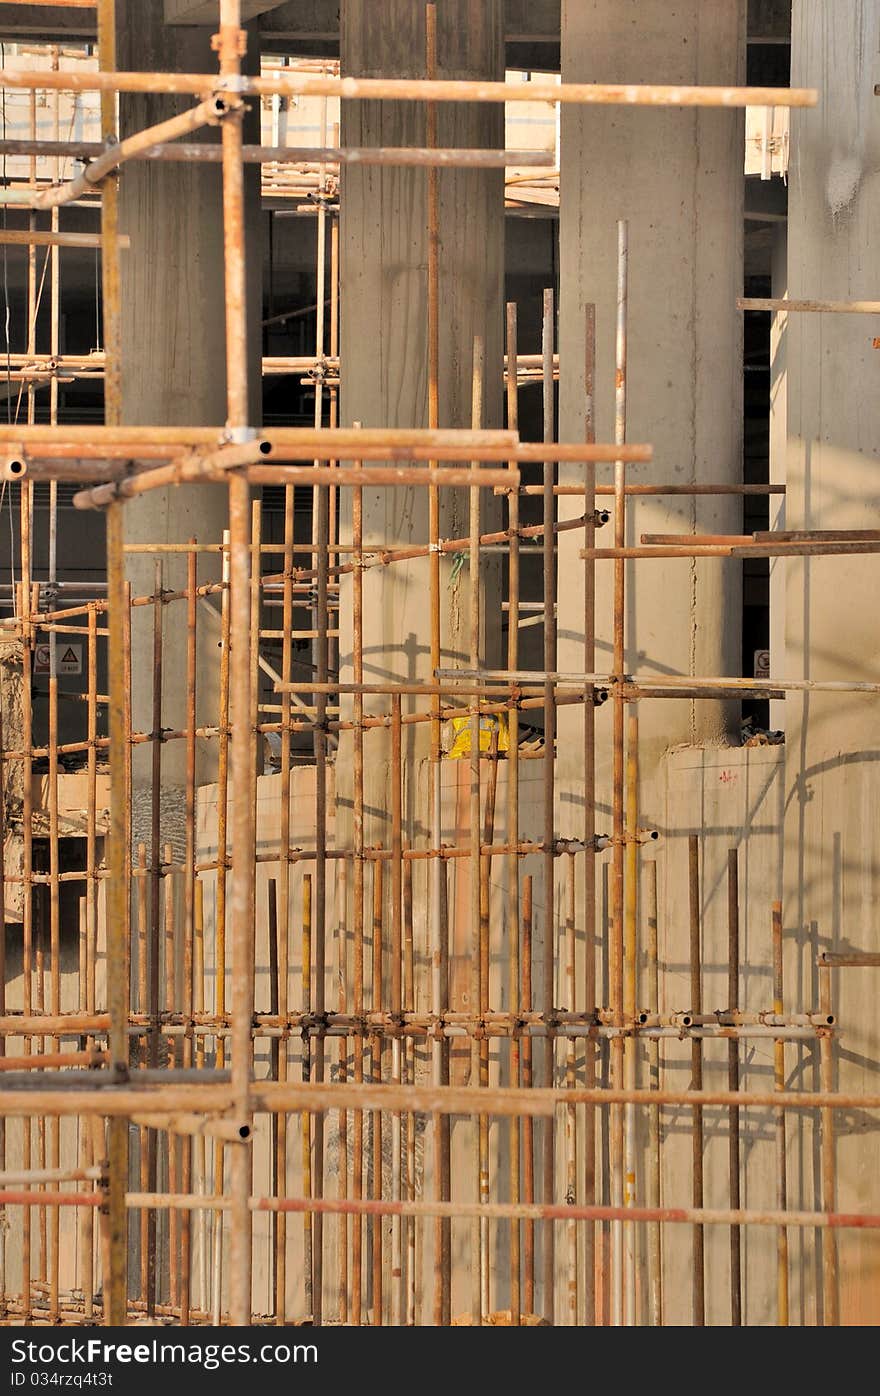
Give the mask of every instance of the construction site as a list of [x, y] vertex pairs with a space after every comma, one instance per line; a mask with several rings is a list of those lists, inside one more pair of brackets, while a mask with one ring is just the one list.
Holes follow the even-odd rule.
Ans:
[[0, 1326], [870, 1326], [880, 1321], [880, 489], [880, 277], [880, 0], [0, 0], [0, 822]]

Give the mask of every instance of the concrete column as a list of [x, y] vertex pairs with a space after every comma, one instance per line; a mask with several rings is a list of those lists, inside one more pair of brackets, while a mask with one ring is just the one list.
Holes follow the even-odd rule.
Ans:
[[[631, 479], [658, 482], [736, 482], [741, 480], [741, 322], [734, 305], [742, 284], [743, 115], [735, 111], [566, 107], [562, 110], [560, 355], [560, 419], [563, 438], [578, 440], [584, 429], [584, 306], [598, 306], [597, 432], [600, 440], [613, 440], [614, 421], [617, 219], [630, 220], [628, 438], [654, 444], [654, 464], [630, 468]], [[670, 8], [666, 0], [569, 0], [563, 4], [562, 53], [563, 81], [735, 84], [744, 81], [745, 4], [704, 5], [695, 0]], [[638, 561], [627, 566], [627, 668], [649, 674], [737, 675], [740, 662], [740, 577], [736, 564]], [[640, 706], [642, 773], [648, 786], [662, 752], [675, 744], [726, 739], [734, 716], [719, 703], [662, 700]], [[653, 499], [628, 506], [628, 543], [646, 532], [738, 532], [741, 509], [736, 502], [681, 497]], [[578, 669], [583, 663], [582, 537], [573, 533], [560, 537], [559, 668]], [[597, 564], [597, 669], [608, 670], [611, 658], [611, 562]], [[560, 716], [560, 751], [575, 750], [582, 718], [572, 710]], [[599, 722], [599, 760], [610, 759], [610, 718]], [[612, 542], [610, 527], [600, 537], [600, 545]], [[599, 469], [598, 479], [611, 480], [611, 471]]]
[[[341, 193], [341, 295], [342, 421], [370, 426], [424, 427], [428, 425], [427, 174], [422, 168], [345, 167]], [[502, 172], [442, 170], [440, 174], [440, 427], [468, 427], [471, 423], [473, 342], [479, 335], [485, 350], [484, 426], [501, 426], [504, 238]], [[367, 678], [426, 679], [430, 676], [429, 560], [364, 572], [365, 672]], [[420, 0], [396, 0], [378, 7], [367, 0], [346, 0], [342, 8], [342, 70], [346, 76], [425, 76], [425, 7]], [[503, 78], [503, 7], [499, 0], [475, 8], [464, 0], [441, 0], [437, 7], [439, 76], [496, 79]], [[364, 492], [364, 537], [368, 544], [404, 547], [428, 542], [428, 491], [415, 488]], [[423, 145], [426, 141], [425, 111], [420, 104], [405, 102], [343, 103], [342, 138], [346, 145]], [[439, 104], [439, 144], [503, 148], [505, 119], [501, 106]], [[454, 583], [451, 559], [441, 563], [442, 662], [449, 665], [468, 659], [468, 569], [462, 569]], [[407, 782], [422, 784], [408, 819], [423, 832], [428, 790], [420, 774], [428, 749], [426, 726], [407, 728]], [[465, 536], [468, 530], [467, 497], [460, 491], [442, 501], [441, 536]], [[343, 673], [351, 664], [350, 587], [343, 587], [340, 650]], [[480, 572], [486, 606], [498, 614], [499, 568], [487, 558]], [[369, 742], [380, 786], [386, 779], [387, 744], [371, 733]], [[385, 805], [380, 801], [378, 819], [367, 830], [368, 841], [385, 837]], [[342, 527], [350, 527], [350, 496], [343, 495]], [[490, 495], [483, 500], [484, 520], [497, 513]]]
[[[742, 480], [742, 324], [735, 306], [743, 278], [744, 121], [742, 111], [585, 107], [562, 110], [560, 250], [560, 419], [562, 440], [584, 439], [585, 305], [597, 307], [596, 425], [599, 440], [614, 440], [617, 220], [629, 220], [629, 284], [628, 439], [654, 443], [654, 463], [628, 469], [630, 480], [659, 483], [735, 483]], [[562, 11], [562, 80], [688, 84], [737, 84], [745, 81], [745, 2], [740, 0], [715, 5], [692, 0], [564, 0]], [[741, 574], [736, 562], [648, 559], [626, 564], [626, 667], [629, 672], [707, 676], [740, 674]], [[688, 1002], [688, 933], [680, 894], [687, 886], [687, 832], [709, 832], [713, 822], [698, 815], [684, 823], [663, 755], [675, 746], [723, 744], [736, 737], [737, 708], [718, 703], [665, 699], [640, 703], [640, 824], [661, 831], [656, 851], [660, 885], [661, 1003], [678, 1008]], [[740, 532], [742, 508], [736, 499], [670, 496], [628, 501], [627, 543], [636, 544], [644, 533]], [[559, 669], [584, 671], [583, 533], [560, 534], [558, 584]], [[584, 830], [583, 712], [565, 707], [559, 713], [557, 836], [580, 836]], [[691, 1237], [664, 1234], [664, 1321], [690, 1323]], [[596, 829], [611, 833], [611, 704], [597, 713]], [[596, 669], [611, 670], [613, 562], [596, 563]], [[690, 1139], [670, 1134], [664, 1140], [664, 1200], [690, 1202]], [[663, 1044], [667, 1079], [687, 1079], [691, 1055]], [[600, 946], [606, 945], [610, 927], [600, 892], [595, 931]], [[708, 1321], [723, 1321], [725, 1297], [711, 1292]], [[580, 500], [559, 500], [563, 518], [582, 513]], [[560, 471], [563, 481], [583, 481], [582, 468]], [[637, 1165], [638, 1200], [644, 1200], [645, 1169]], [[614, 541], [611, 526], [599, 533], [600, 547]], [[598, 467], [597, 479], [610, 483], [612, 467]], [[598, 866], [595, 881], [601, 890], [606, 870]], [[716, 1262], [707, 1236], [709, 1274]], [[725, 829], [724, 858], [733, 835]]]
[[[793, 18], [792, 82], [820, 89], [818, 109], [793, 115], [789, 234], [789, 294], [794, 298], [868, 299], [878, 294], [873, 232], [880, 216], [880, 107], [872, 89], [880, 77], [880, 5], [877, 0], [838, 0], [832, 11], [818, 0], [797, 0]], [[816, 953], [823, 951], [878, 949], [876, 908], [880, 899], [880, 749], [876, 698], [856, 695], [790, 695], [786, 704], [785, 928], [792, 995], [802, 994], [805, 1006], [817, 994]], [[877, 478], [880, 429], [874, 325], [861, 315], [789, 315], [787, 330], [789, 440], [786, 515], [788, 529], [878, 527]], [[876, 556], [811, 558], [787, 562], [786, 658], [788, 678], [876, 680], [880, 671], [876, 603], [880, 581], [880, 561]], [[841, 1050], [835, 1053], [835, 1086], [844, 1091], [876, 1090], [880, 1037], [877, 1011], [880, 971], [860, 967], [834, 975], [834, 1009], [840, 1025]], [[838, 1208], [876, 1211], [880, 1140], [866, 1118], [837, 1116]], [[874, 1233], [840, 1232], [841, 1321], [856, 1324], [878, 1322], [880, 1243]], [[822, 1205], [818, 1121], [791, 1128], [794, 1175], [802, 1181], [791, 1205]], [[823, 1321], [822, 1284], [814, 1240], [806, 1236], [797, 1250], [805, 1322]], [[806, 1054], [792, 1087], [817, 1085], [814, 1059]]]
[[[128, 425], [223, 425], [226, 419], [225, 336], [221, 167], [144, 161], [126, 165], [120, 184], [120, 225], [131, 237], [131, 249], [122, 255], [123, 351], [123, 421]], [[187, 486], [147, 495], [126, 506], [126, 538], [129, 543], [220, 542], [227, 520], [227, 493], [221, 486]], [[163, 71], [212, 71], [217, 66], [209, 29], [167, 27], [162, 0], [143, 0], [134, 16], [120, 15], [119, 66], [123, 69]], [[186, 612], [181, 601], [165, 610], [163, 642], [163, 727], [182, 731], [185, 721], [186, 669]], [[252, 422], [259, 424], [261, 395], [260, 358], [261, 271], [258, 168], [246, 171], [251, 210], [247, 229], [251, 254], [250, 307], [254, 328], [251, 362]], [[152, 607], [134, 611], [132, 641], [134, 729], [151, 731]], [[216, 724], [218, 708], [219, 629], [200, 606], [197, 723]], [[176, 844], [182, 837], [185, 743], [171, 742], [163, 750], [164, 838]], [[195, 98], [127, 93], [121, 97], [120, 126], [123, 137], [187, 108]], [[149, 838], [150, 747], [135, 747], [134, 771], [135, 839]], [[134, 596], [153, 592], [154, 556], [131, 555], [128, 568]], [[185, 586], [186, 562], [171, 555], [163, 559], [163, 586], [170, 591]], [[211, 780], [216, 762], [216, 742], [199, 744], [197, 780]], [[219, 577], [219, 557], [207, 555], [199, 559], [199, 582]], [[250, 60], [259, 64], [256, 42]], [[212, 129], [202, 139], [220, 139]]]
[[[424, 169], [345, 167], [341, 191], [341, 411], [345, 424], [422, 428], [428, 426], [428, 179]], [[488, 428], [502, 425], [504, 206], [503, 171], [449, 171], [439, 173], [440, 276], [439, 423], [448, 429], [471, 426], [473, 337], [482, 338], [486, 365], [483, 422]], [[364, 678], [427, 681], [431, 673], [429, 561], [425, 559], [364, 571]], [[425, 7], [421, 0], [344, 0], [342, 11], [342, 70], [345, 75], [423, 77], [426, 69]], [[438, 76], [452, 78], [504, 78], [502, 1], [438, 0]], [[364, 490], [364, 536], [367, 547], [424, 545], [429, 541], [427, 489]], [[426, 144], [425, 110], [419, 103], [342, 103], [343, 144], [401, 146]], [[423, 846], [431, 833], [429, 726], [422, 724], [403, 727], [403, 838]], [[365, 837], [367, 844], [390, 843], [391, 762], [388, 732], [378, 729], [365, 734]], [[441, 663], [452, 666], [469, 660], [470, 574], [441, 559]], [[502, 148], [505, 140], [502, 106], [439, 104], [439, 145]], [[472, 942], [467, 906], [468, 869], [451, 865], [446, 869], [451, 923], [457, 930], [450, 948], [451, 1005], [468, 1007]], [[428, 862], [413, 863], [417, 1002], [431, 1003], [427, 936]], [[467, 760], [443, 764], [443, 840], [467, 839], [467, 785], [457, 805], [458, 776], [468, 777]], [[337, 835], [342, 846], [352, 849], [352, 739], [343, 736], [336, 764]], [[500, 640], [500, 571], [497, 560], [486, 557], [479, 572], [486, 630]], [[452, 491], [441, 502], [441, 537], [468, 535], [468, 492]], [[457, 1237], [453, 1262], [453, 1315], [470, 1305], [470, 1260]], [[340, 669], [343, 679], [352, 673], [351, 588], [347, 577], [341, 588]], [[431, 1235], [426, 1232], [423, 1262], [423, 1314], [429, 1312], [433, 1261]], [[470, 1158], [467, 1126], [458, 1128], [453, 1143], [454, 1159]], [[351, 495], [342, 493], [342, 538], [351, 538]], [[500, 514], [492, 496], [483, 494], [484, 524]], [[418, 1054], [417, 1078], [430, 1071], [430, 1054]], [[456, 1081], [469, 1071], [469, 1058], [451, 1065]], [[367, 712], [388, 711], [388, 700], [370, 698]], [[495, 661], [498, 651], [482, 645], [481, 655]], [[373, 874], [367, 864], [367, 917]]]

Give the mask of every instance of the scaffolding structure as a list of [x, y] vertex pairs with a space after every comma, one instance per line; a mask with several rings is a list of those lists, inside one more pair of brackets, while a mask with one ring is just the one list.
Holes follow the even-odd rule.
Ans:
[[[3, 833], [20, 837], [20, 870], [1, 869], [0, 907], [21, 922], [21, 1003], [9, 1002], [9, 938], [0, 970], [0, 1205], [10, 1219], [0, 1235], [0, 1316], [8, 1322], [624, 1324], [664, 1322], [663, 1255], [671, 1229], [689, 1234], [693, 1323], [707, 1322], [708, 1231], [728, 1233], [723, 1266], [728, 1321], [745, 1322], [743, 1244], [751, 1227], [774, 1233], [777, 1321], [788, 1323], [791, 1235], [819, 1258], [822, 1323], [838, 1323], [837, 1230], [880, 1227], [880, 1214], [836, 1210], [835, 1112], [880, 1110], [880, 1096], [835, 1090], [832, 971], [857, 963], [826, 955], [817, 967], [820, 1000], [793, 1005], [783, 978], [782, 906], [766, 906], [765, 944], [773, 995], [744, 1003], [738, 851], [729, 852], [726, 1009], [705, 1010], [700, 837], [688, 837], [689, 1002], [683, 1011], [662, 1008], [655, 831], [640, 827], [638, 713], [641, 702], [779, 696], [791, 690], [880, 692], [880, 684], [633, 674], [626, 671], [627, 562], [666, 558], [844, 555], [880, 551], [880, 531], [648, 536], [627, 545], [627, 507], [635, 495], [776, 493], [785, 487], [632, 482], [626, 467], [651, 461], [651, 447], [627, 439], [628, 227], [619, 226], [616, 439], [595, 441], [596, 320], [587, 310], [586, 440], [557, 442], [552, 389], [559, 370], [552, 291], [545, 295], [542, 355], [519, 354], [516, 307], [508, 305], [505, 365], [489, 365], [473, 345], [474, 415], [470, 430], [444, 430], [439, 420], [438, 179], [444, 166], [510, 163], [504, 153], [436, 149], [438, 102], [526, 100], [521, 87], [432, 77], [432, 5], [425, 80], [355, 79], [304, 71], [243, 76], [239, 0], [221, 0], [217, 75], [117, 72], [113, 0], [98, 0], [99, 73], [2, 72], [6, 88], [101, 91], [103, 129], [113, 130], [118, 92], [191, 92], [192, 111], [109, 147], [70, 182], [16, 191], [16, 203], [54, 211], [50, 234], [30, 228], [29, 306], [36, 304], [36, 246], [47, 246], [57, 334], [58, 208], [88, 192], [100, 193], [104, 352], [81, 363], [31, 344], [7, 367], [29, 399], [29, 423], [0, 426], [4, 481], [21, 499], [15, 616], [3, 629], [2, 683], [21, 666], [21, 725], [14, 744], [0, 731]], [[306, 360], [264, 361], [264, 372], [311, 372], [316, 386], [315, 428], [258, 429], [249, 422], [244, 163], [282, 159], [276, 147], [243, 147], [245, 100], [280, 92], [427, 102], [428, 148], [381, 152], [387, 163], [424, 165], [428, 182], [428, 429], [343, 429], [335, 426], [337, 273], [331, 268], [331, 344], [323, 344], [325, 202], [319, 202], [318, 353]], [[121, 426], [118, 172], [128, 158], [175, 158], [172, 143], [206, 123], [221, 127], [228, 413], [226, 429]], [[364, 660], [364, 573], [420, 559], [428, 560], [431, 644], [412, 682], [370, 682]], [[35, 581], [31, 497], [40, 483], [76, 485], [75, 507], [107, 514], [107, 594], [65, 605], [51, 552], [47, 587]], [[228, 489], [229, 535], [211, 544], [156, 544], [153, 591], [131, 595], [122, 520], [127, 500], [185, 482]], [[529, 101], [681, 106], [810, 106], [813, 91], [573, 85], [529, 84]], [[556, 541], [568, 530], [583, 537], [583, 672], [558, 671]], [[364, 490], [428, 490], [428, 534], [408, 549], [364, 541]], [[556, 716], [564, 706], [583, 710], [583, 830], [576, 840], [557, 834]], [[481, 564], [500, 545], [508, 550], [507, 646], [503, 669], [484, 663]], [[441, 559], [454, 554], [467, 574], [469, 661], [442, 667]], [[805, 1115], [819, 1127], [821, 1206], [790, 1206], [787, 1122]], [[524, 545], [542, 550], [543, 668], [521, 668], [520, 564]], [[100, 371], [105, 385], [105, 426], [58, 424], [58, 374]], [[86, 653], [79, 737], [59, 742], [58, 647], [75, 637]], [[751, 1119], [769, 1120], [775, 1154], [774, 1205], [750, 1206], [744, 1139]], [[133, 720], [131, 623], [142, 610], [153, 619], [150, 727]], [[162, 845], [163, 759], [170, 746], [185, 752], [184, 846]], [[389, 837], [382, 846], [365, 842], [365, 769], [380, 738], [390, 753], [385, 800]], [[82, 863], [72, 867], [59, 791], [67, 757], [83, 764]], [[161, 682], [170, 633], [186, 636], [185, 722], [169, 727]], [[687, 1121], [693, 1157], [686, 1202], [663, 1174], [668, 1111]], [[612, 707], [611, 826], [596, 818], [596, 709]], [[430, 790], [414, 824], [405, 811], [409, 742], [418, 728], [430, 737]], [[608, 673], [596, 668], [596, 571], [613, 566], [613, 649]], [[205, 632], [220, 637], [216, 713], [197, 720], [198, 646]], [[709, 1200], [704, 1172], [707, 1120], [727, 1138], [726, 1206]], [[150, 843], [133, 835], [133, 757], [149, 752]], [[36, 741], [30, 699], [36, 651], [50, 649], [46, 743]], [[507, 388], [507, 430], [482, 429], [482, 383], [500, 370]], [[519, 389], [543, 384], [544, 441], [519, 438]], [[255, 486], [284, 489], [284, 539], [266, 541]], [[466, 491], [468, 534], [447, 540], [439, 533], [442, 491]], [[786, 1063], [806, 1045], [822, 1065], [817, 1089], [789, 1090]], [[684, 1043], [691, 1069], [686, 1089], [663, 1083], [663, 1043]], [[773, 1047], [772, 1089], [755, 1086], [743, 1049], [762, 1040]], [[276, 753], [277, 816], [259, 812], [264, 742]], [[335, 764], [343, 745], [353, 779], [349, 824], [334, 807]], [[214, 826], [197, 779], [197, 746], [215, 752]], [[35, 425], [32, 390], [40, 373], [51, 379], [52, 423]], [[296, 536], [296, 487], [312, 490], [310, 541]], [[760, 303], [794, 312], [863, 311], [874, 304]], [[725, 1052], [726, 1089], [703, 1082], [711, 1043]], [[537, 827], [523, 836], [524, 779], [535, 771]], [[535, 751], [519, 744], [530, 711], [543, 714], [543, 739]], [[350, 679], [339, 673], [343, 608], [352, 639]], [[264, 1247], [266, 1302], [254, 1304], [256, 1247]], [[524, 527], [519, 505], [539, 492], [542, 522]], [[312, 672], [297, 679], [294, 640], [308, 640]], [[445, 723], [461, 733], [464, 760], [447, 759]], [[489, 495], [506, 511], [501, 529], [483, 525]], [[182, 588], [164, 584], [171, 556], [187, 568]], [[559, 484], [558, 463], [583, 468], [581, 485]], [[563, 494], [583, 499], [577, 519], [558, 517]], [[333, 426], [323, 426], [323, 391], [334, 394]], [[539, 487], [522, 480], [527, 465], [544, 469]], [[184, 158], [216, 158], [216, 148], [197, 145]], [[278, 669], [264, 659], [267, 642], [281, 647]], [[106, 692], [98, 653], [107, 640]], [[353, 157], [328, 145], [320, 159]]]

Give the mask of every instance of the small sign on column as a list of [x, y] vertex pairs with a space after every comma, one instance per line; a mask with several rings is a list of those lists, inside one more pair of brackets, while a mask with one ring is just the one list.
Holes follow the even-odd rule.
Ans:
[[[60, 675], [82, 675], [82, 645], [62, 643], [56, 646], [56, 672]], [[35, 648], [34, 674], [50, 674], [51, 670], [50, 645], [46, 643], [40, 643]]]

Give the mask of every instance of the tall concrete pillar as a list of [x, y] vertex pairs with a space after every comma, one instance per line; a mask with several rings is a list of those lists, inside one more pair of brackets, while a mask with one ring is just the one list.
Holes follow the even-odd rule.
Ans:
[[[225, 329], [221, 166], [138, 161], [125, 165], [120, 184], [120, 227], [131, 236], [131, 249], [122, 254], [123, 420], [126, 425], [224, 425], [226, 418]], [[224, 487], [193, 485], [152, 493], [126, 505], [126, 542], [133, 543], [219, 542], [227, 522], [227, 495]], [[119, 65], [123, 70], [212, 72], [217, 66], [209, 28], [172, 27], [165, 24], [163, 0], [142, 0], [135, 17], [125, 9], [119, 23]], [[186, 676], [185, 610], [181, 602], [165, 610], [163, 642], [163, 727], [177, 731], [185, 726]], [[251, 364], [252, 422], [259, 425], [261, 394], [260, 363], [261, 266], [258, 168], [246, 170], [248, 198], [249, 306], [253, 327]], [[151, 731], [152, 607], [135, 609], [132, 628], [133, 722], [136, 730]], [[217, 724], [219, 631], [200, 607], [197, 724]], [[182, 838], [185, 744], [177, 740], [163, 749], [163, 839], [178, 844]], [[122, 94], [119, 131], [123, 137], [188, 108], [196, 99], [185, 96]], [[149, 839], [150, 747], [134, 747], [134, 839]], [[153, 592], [154, 556], [133, 554], [127, 568], [134, 596]], [[186, 584], [186, 559], [167, 555], [163, 559], [163, 588], [174, 591]], [[199, 745], [197, 780], [210, 780], [216, 760], [216, 741]], [[199, 582], [219, 577], [219, 558], [207, 554], [199, 558]], [[196, 138], [217, 141], [219, 132], [211, 130]], [[255, 35], [249, 61], [259, 63]]]
[[[614, 440], [618, 219], [629, 222], [628, 367], [628, 440], [654, 443], [654, 463], [627, 469], [631, 482], [734, 483], [742, 481], [742, 324], [735, 303], [743, 278], [744, 118], [737, 111], [565, 106], [561, 118], [560, 303], [560, 421], [563, 440], [584, 439], [585, 306], [597, 306], [596, 430], [599, 440]], [[708, 5], [697, 0], [562, 0], [562, 73], [563, 81], [727, 85], [745, 81], [745, 0]], [[626, 564], [626, 671], [651, 675], [737, 676], [741, 660], [741, 571], [737, 562], [647, 559]], [[677, 821], [664, 754], [676, 746], [722, 744], [736, 736], [737, 708], [716, 702], [663, 699], [640, 702], [640, 825], [661, 831], [656, 851], [660, 890], [661, 1006], [681, 1008], [689, 1001], [687, 917], [681, 915], [681, 891], [687, 889], [687, 833], [708, 833], [698, 800], [685, 825]], [[716, 497], [654, 496], [628, 500], [626, 542], [635, 545], [643, 533], [740, 532], [740, 501]], [[559, 536], [558, 607], [559, 669], [584, 672], [583, 533], [579, 530]], [[584, 829], [583, 712], [564, 707], [559, 714], [557, 836], [581, 836]], [[666, 1233], [664, 1240], [665, 1322], [690, 1322], [691, 1237]], [[611, 833], [612, 716], [610, 703], [596, 714], [596, 830]], [[690, 1202], [690, 1139], [673, 1133], [664, 1137], [663, 1197], [670, 1205]], [[611, 671], [613, 562], [596, 563], [596, 670]], [[664, 1044], [665, 1079], [687, 1079], [689, 1051]], [[598, 947], [606, 946], [611, 929], [601, 893], [595, 922]], [[713, 1292], [707, 1305], [710, 1321], [723, 1312], [724, 1297]], [[559, 500], [562, 517], [582, 513], [581, 500]], [[643, 1200], [647, 1170], [636, 1164], [637, 1198]], [[564, 482], [583, 481], [583, 469], [561, 470]], [[599, 547], [614, 542], [611, 526], [598, 533]], [[613, 479], [612, 467], [597, 467], [600, 482]], [[597, 888], [606, 874], [596, 867]]]
[[[813, 693], [788, 695], [786, 721], [785, 929], [791, 990], [805, 1006], [818, 995], [815, 956], [821, 951], [878, 950], [877, 906], [880, 901], [880, 728], [876, 696]], [[797, 0], [793, 18], [792, 82], [818, 88], [821, 102], [816, 110], [793, 113], [789, 229], [789, 296], [846, 300], [877, 297], [874, 233], [880, 213], [880, 107], [872, 89], [880, 77], [880, 3], [876, 0], [841, 0], [830, 10], [818, 0]], [[877, 528], [877, 478], [880, 429], [874, 326], [861, 315], [793, 314], [787, 324], [789, 440], [786, 517], [788, 529]], [[787, 679], [878, 681], [880, 656], [876, 615], [880, 562], [875, 555], [788, 560], [785, 619]], [[835, 1052], [834, 1086], [844, 1091], [877, 1091], [880, 1053], [880, 970], [859, 967], [834, 975], [833, 992], [841, 1045]], [[871, 1121], [837, 1114], [837, 1207], [847, 1211], [876, 1211], [880, 1139]], [[873, 1232], [839, 1232], [842, 1322], [875, 1324], [880, 1316], [880, 1243]], [[807, 1121], [791, 1127], [792, 1171], [801, 1190], [790, 1205], [835, 1205], [822, 1195], [819, 1123]], [[796, 1251], [805, 1322], [829, 1322], [814, 1239], [805, 1235]], [[805, 1053], [793, 1089], [818, 1085], [815, 1056]]]
[[[368, 426], [424, 427], [428, 426], [428, 181], [424, 168], [344, 167], [341, 192], [341, 420]], [[479, 335], [485, 352], [484, 426], [501, 426], [504, 239], [503, 172], [446, 170], [439, 172], [440, 295], [439, 426], [466, 427], [471, 425], [473, 343]], [[365, 678], [424, 680], [430, 676], [429, 567], [427, 559], [364, 572]], [[340, 14], [343, 75], [423, 77], [426, 69], [425, 5], [419, 0], [394, 0], [378, 7], [369, 0], [345, 0]], [[463, 0], [440, 0], [437, 6], [438, 75], [447, 78], [503, 79], [503, 5], [498, 0], [476, 7]], [[427, 143], [424, 105], [408, 102], [343, 102], [342, 139], [346, 145], [407, 146]], [[366, 544], [405, 547], [428, 542], [428, 491], [422, 487], [364, 492], [364, 535]], [[503, 148], [504, 114], [501, 105], [439, 104], [439, 144]], [[444, 558], [441, 568], [442, 664], [468, 661], [468, 572]], [[411, 824], [423, 830], [428, 797], [423, 768], [428, 747], [426, 727], [407, 727], [406, 777], [411, 786]], [[442, 501], [441, 537], [465, 536], [468, 530], [467, 497], [460, 490]], [[342, 673], [351, 666], [350, 588], [343, 586], [340, 649]], [[486, 558], [480, 574], [486, 602], [498, 615], [498, 567]], [[387, 788], [387, 748], [371, 733], [371, 767], [380, 790]], [[383, 801], [367, 840], [387, 837]], [[343, 495], [343, 529], [350, 526], [350, 496]], [[493, 499], [483, 499], [484, 519], [493, 515]]]
[[[341, 420], [370, 427], [428, 427], [428, 178], [424, 169], [345, 166], [341, 191]], [[504, 171], [441, 170], [439, 174], [439, 425], [448, 429], [471, 426], [473, 338], [482, 338], [485, 364], [483, 425], [502, 426], [504, 223]], [[364, 679], [427, 681], [431, 674], [430, 580], [428, 558], [364, 571]], [[426, 69], [425, 6], [421, 0], [342, 0], [341, 54], [343, 75], [424, 77]], [[438, 75], [447, 79], [504, 78], [502, 1], [437, 0]], [[404, 547], [428, 543], [428, 490], [417, 487], [364, 491], [363, 514], [365, 546]], [[344, 145], [421, 146], [427, 143], [424, 105], [407, 102], [343, 103], [342, 137]], [[423, 845], [431, 833], [428, 724], [403, 727], [403, 838]], [[365, 733], [365, 841], [386, 846], [390, 843], [391, 757], [387, 730]], [[469, 661], [469, 571], [441, 559], [441, 664], [452, 667]], [[504, 112], [500, 105], [439, 104], [439, 145], [504, 148]], [[426, 918], [429, 863], [425, 860], [412, 864], [417, 1003], [428, 1007], [431, 1000]], [[450, 1002], [436, 1007], [467, 1007], [472, 947], [469, 919], [452, 909], [449, 916], [464, 944], [452, 937], [450, 949]], [[343, 735], [336, 764], [337, 835], [342, 846], [352, 849], [352, 738]], [[452, 843], [468, 818], [467, 794], [462, 812], [456, 808], [457, 776], [467, 776], [468, 761], [443, 763], [444, 811], [441, 838]], [[488, 630], [500, 636], [500, 570], [495, 559], [483, 558], [479, 580]], [[468, 492], [451, 490], [441, 501], [441, 537], [468, 535]], [[343, 678], [352, 675], [352, 588], [345, 577], [341, 588], [340, 669]], [[452, 1313], [467, 1307], [470, 1263], [459, 1234], [454, 1240]], [[468, 869], [458, 860], [446, 870], [450, 909], [467, 898]], [[434, 1257], [426, 1235], [423, 1278], [426, 1312]], [[351, 494], [342, 492], [342, 539], [351, 538]], [[492, 495], [483, 494], [483, 521], [489, 528], [498, 513]], [[459, 1135], [466, 1125], [456, 1129], [453, 1157], [470, 1157]], [[430, 1054], [418, 1052], [417, 1077], [430, 1070]], [[388, 711], [389, 700], [370, 698], [367, 712]], [[372, 891], [368, 863], [367, 906]]]
[[[629, 468], [632, 481], [724, 483], [741, 481], [741, 324], [734, 302], [742, 287], [743, 115], [734, 111], [565, 106], [562, 110], [560, 254], [560, 422], [564, 440], [583, 438], [585, 305], [596, 304], [598, 343], [596, 418], [599, 440], [613, 440], [614, 423], [617, 221], [629, 220], [628, 439], [654, 443], [654, 464]], [[670, 8], [666, 0], [562, 0], [562, 73], [564, 81], [734, 85], [744, 81], [745, 2], [706, 5], [693, 0]], [[645, 674], [737, 675], [740, 663], [740, 579], [737, 564], [637, 561], [627, 566], [626, 666]], [[733, 716], [719, 703], [662, 700], [640, 707], [642, 768], [647, 793], [663, 751], [677, 744], [725, 739]], [[738, 503], [710, 498], [665, 497], [628, 503], [628, 543], [636, 543], [645, 531], [675, 533], [740, 531]], [[560, 537], [559, 599], [560, 669], [583, 667], [582, 537], [572, 532]], [[597, 670], [611, 667], [611, 562], [597, 564]], [[560, 715], [560, 756], [577, 751], [581, 717], [570, 710]], [[610, 720], [599, 714], [600, 787], [610, 764]], [[600, 547], [612, 542], [610, 527], [598, 539]], [[663, 822], [656, 805], [647, 817]]]

